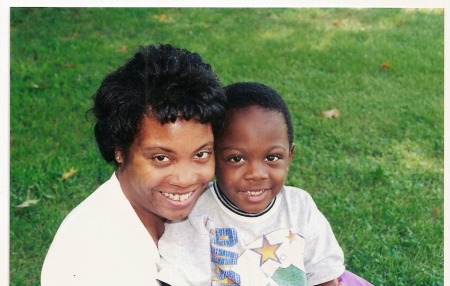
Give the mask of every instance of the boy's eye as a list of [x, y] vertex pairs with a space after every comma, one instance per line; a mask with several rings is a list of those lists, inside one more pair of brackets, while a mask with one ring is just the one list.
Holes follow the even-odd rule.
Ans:
[[266, 157], [266, 160], [270, 162], [276, 161], [280, 159], [280, 157], [275, 155], [270, 155]]
[[243, 157], [239, 156], [232, 156], [230, 159], [231, 162], [238, 163], [242, 161], [243, 161]]

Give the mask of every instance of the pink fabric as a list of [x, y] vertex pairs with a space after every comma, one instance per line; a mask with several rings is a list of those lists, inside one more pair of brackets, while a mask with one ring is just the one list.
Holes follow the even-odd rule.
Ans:
[[338, 281], [341, 282], [342, 282], [346, 285], [344, 286], [372, 286], [374, 285], [370, 283], [364, 279], [360, 277], [349, 271], [345, 271], [341, 276]]

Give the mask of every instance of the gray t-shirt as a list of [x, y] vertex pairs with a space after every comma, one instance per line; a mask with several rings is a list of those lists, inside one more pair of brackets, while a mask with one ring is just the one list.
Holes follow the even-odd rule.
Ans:
[[256, 214], [247, 214], [237, 209], [220, 191], [215, 183], [210, 183], [206, 191], [200, 198], [187, 220], [166, 223], [165, 233], [158, 244], [161, 257], [159, 268], [158, 279], [174, 286], [193, 285], [294, 285], [315, 285], [332, 280], [340, 276], [345, 270], [343, 252], [336, 240], [329, 223], [316, 206], [310, 195], [301, 189], [286, 186], [263, 212]]

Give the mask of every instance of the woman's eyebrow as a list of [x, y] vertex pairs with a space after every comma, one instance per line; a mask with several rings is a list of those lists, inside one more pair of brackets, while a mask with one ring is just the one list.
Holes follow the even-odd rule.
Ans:
[[211, 147], [209, 146], [213, 147], [214, 146], [214, 142], [213, 141], [209, 141], [211, 142], [208, 142], [204, 144], [197, 149], [197, 151], [202, 149], [206, 147]]
[[[143, 152], [151, 152], [156, 150], [159, 151], [159, 150], [162, 151], [169, 153], [174, 153], [174, 151], [168, 148], [161, 146], [150, 146], [142, 148]], [[206, 147], [213, 146], [214, 144], [215, 143], [211, 141], [202, 145], [198, 148], [195, 150], [198, 151]]]
[[164, 147], [158, 146], [149, 146], [151, 147], [146, 147], [141, 150], [145, 153], [146, 152], [159, 151], [163, 151], [169, 153], [174, 153], [174, 151], [170, 149]]

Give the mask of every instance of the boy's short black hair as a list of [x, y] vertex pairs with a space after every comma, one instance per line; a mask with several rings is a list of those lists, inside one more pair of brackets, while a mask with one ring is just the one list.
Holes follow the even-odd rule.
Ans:
[[107, 162], [119, 166], [115, 159], [115, 151], [118, 147], [124, 154], [124, 161], [128, 156], [129, 148], [140, 131], [144, 116], [153, 116], [162, 124], [174, 122], [178, 119], [188, 120], [193, 119], [203, 124], [212, 123], [213, 133], [222, 127], [225, 116], [225, 94], [216, 75], [209, 64], [205, 63], [199, 55], [170, 45], [160, 45], [143, 46], [120, 68], [106, 76], [93, 97], [93, 107], [87, 112], [92, 112], [96, 120], [94, 130], [100, 153]]
[[263, 84], [255, 82], [239, 82], [227, 86], [224, 88], [227, 99], [227, 112], [238, 109], [243, 109], [252, 106], [259, 106], [263, 108], [280, 112], [284, 117], [287, 129], [289, 143], [292, 147], [294, 137], [293, 126], [289, 110], [283, 98], [273, 89]]

